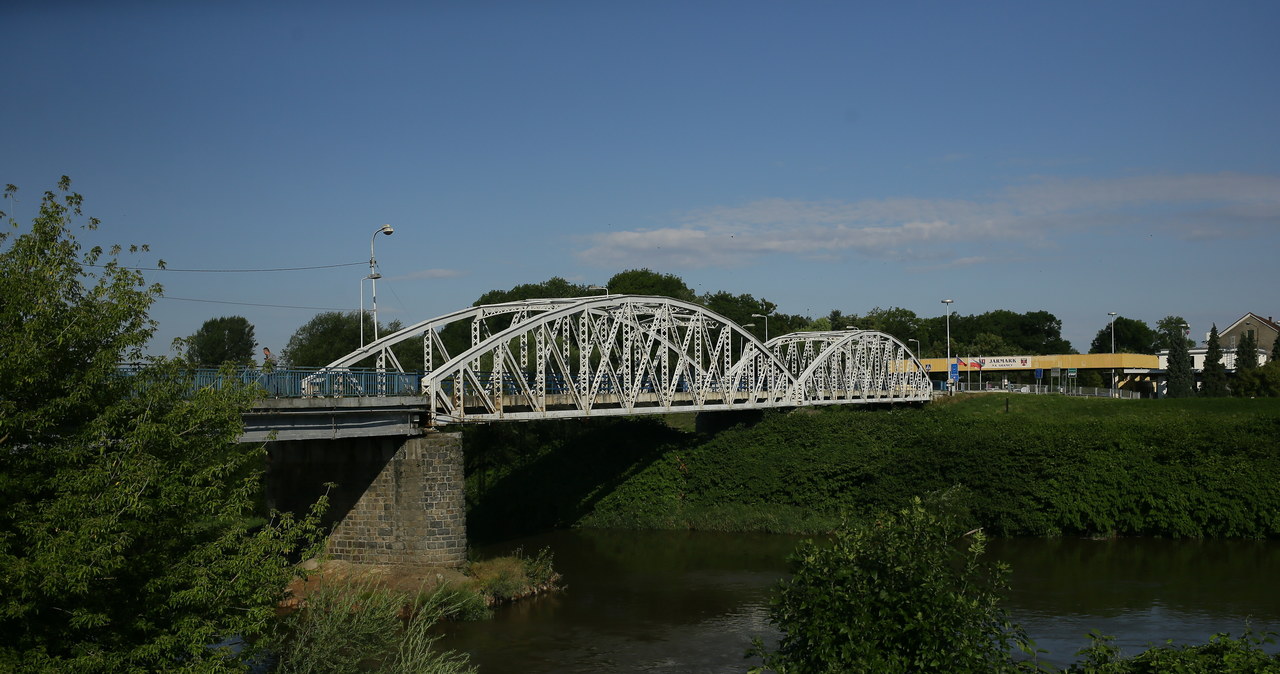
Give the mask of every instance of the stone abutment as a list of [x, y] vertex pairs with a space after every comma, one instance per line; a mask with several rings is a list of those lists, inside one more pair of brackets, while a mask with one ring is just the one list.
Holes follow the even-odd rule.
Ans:
[[466, 542], [462, 434], [429, 432], [423, 435], [315, 440], [293, 440], [268, 443], [267, 493], [270, 506], [284, 511], [304, 512], [328, 489], [330, 504], [324, 523], [331, 528], [326, 549], [333, 558], [363, 564], [438, 566], [461, 566], [466, 560]]

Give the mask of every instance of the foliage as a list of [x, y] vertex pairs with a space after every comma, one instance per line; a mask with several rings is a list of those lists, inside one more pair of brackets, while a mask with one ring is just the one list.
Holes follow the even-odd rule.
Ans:
[[1167, 386], [1167, 396], [1175, 398], [1184, 398], [1193, 396], [1195, 387], [1191, 356], [1188, 349], [1187, 342], [1182, 336], [1182, 328], [1180, 324], [1170, 327], [1171, 332], [1164, 333], [1164, 342], [1170, 345], [1167, 362], [1168, 379]]
[[597, 295], [598, 291], [588, 290], [588, 285], [570, 282], [560, 277], [554, 277], [543, 282], [517, 285], [509, 290], [491, 290], [481, 295], [472, 306], [532, 299], [578, 297]]
[[[289, 340], [282, 355], [286, 364], [291, 367], [321, 367], [337, 360], [360, 348], [363, 321], [363, 336], [365, 345], [372, 342], [375, 334], [373, 319], [367, 311], [362, 317], [359, 311], [345, 312], [321, 312], [296, 330]], [[422, 348], [405, 342], [392, 348], [397, 358], [407, 371], [417, 371], [422, 369], [423, 359]], [[389, 324], [378, 326], [378, 335], [385, 336], [401, 329], [400, 321], [393, 321]], [[375, 357], [371, 356], [356, 364], [363, 367], [373, 367]]]
[[1079, 653], [1085, 656], [1084, 662], [1073, 665], [1064, 671], [1074, 674], [1153, 674], [1167, 672], [1213, 672], [1223, 674], [1280, 674], [1280, 655], [1268, 655], [1263, 647], [1274, 642], [1272, 633], [1257, 633], [1247, 628], [1242, 636], [1236, 639], [1227, 634], [1215, 634], [1207, 644], [1174, 646], [1171, 642], [1161, 647], [1155, 647], [1129, 658], [1122, 658], [1119, 649], [1110, 643], [1112, 637], [1103, 636], [1095, 631], [1090, 634], [1092, 645]]
[[146, 312], [160, 290], [117, 262], [118, 248], [83, 252], [72, 231], [82, 200], [64, 176], [57, 192], [46, 192], [29, 232], [0, 234], [0, 349], [7, 355], [0, 370], [0, 612], [0, 668], [17, 663], [30, 670], [133, 671], [173, 669], [177, 662], [194, 671], [236, 667], [239, 659], [211, 646], [234, 634], [251, 639], [264, 631], [293, 571], [288, 559], [317, 538], [315, 509], [300, 523], [286, 516], [263, 522], [255, 513], [266, 456], [262, 447], [235, 444], [242, 429], [241, 413], [256, 394], [247, 388], [194, 389], [184, 361], [151, 360], [132, 376], [120, 373], [117, 363], [143, 361], [140, 351], [154, 328]]
[[1215, 323], [1211, 329], [1207, 343], [1207, 350], [1202, 375], [1201, 395], [1207, 397], [1223, 397], [1228, 395], [1227, 374], [1222, 358], [1222, 353], [1219, 334]]
[[824, 532], [836, 527], [844, 513], [900, 508], [912, 495], [957, 485], [965, 487], [975, 519], [995, 535], [1155, 535], [1179, 537], [1280, 537], [1280, 456], [1270, 449], [1280, 429], [1280, 402], [1275, 399], [1120, 400], [988, 395], [965, 397], [919, 409], [871, 410], [846, 407], [766, 413], [762, 418], [708, 436], [669, 428], [653, 417], [509, 425], [501, 429], [466, 431], [468, 527], [479, 536], [495, 537], [564, 526], [794, 532]]
[[1233, 391], [1236, 395], [1244, 397], [1275, 397], [1280, 396], [1280, 361], [1270, 361], [1266, 365], [1238, 372], [1234, 380]]
[[1158, 320], [1155, 329], [1158, 336], [1157, 350], [1172, 349], [1176, 343], [1180, 342], [1188, 349], [1195, 345], [1195, 341], [1187, 337], [1187, 321], [1180, 316], [1170, 315]]
[[1089, 353], [1112, 353], [1112, 331], [1114, 326], [1114, 353], [1154, 354], [1163, 342], [1163, 338], [1149, 327], [1145, 321], [1117, 316], [1100, 330], [1091, 343]]
[[1280, 335], [1277, 335], [1273, 342], [1272, 349], [1269, 358], [1269, 362], [1280, 362]]
[[210, 319], [203, 324], [199, 330], [188, 339], [188, 357], [199, 367], [216, 367], [228, 362], [237, 365], [248, 365], [252, 363], [256, 341], [254, 335], [254, 326], [241, 316], [231, 316]]
[[999, 601], [1006, 586], [1007, 566], [982, 561], [986, 539], [980, 529], [967, 531], [944, 497], [928, 506], [917, 497], [904, 508], [837, 530], [831, 542], [803, 542], [790, 559], [793, 576], [782, 584], [771, 608], [771, 621], [784, 633], [776, 650], [769, 651], [757, 640], [752, 653], [762, 656], [765, 667], [784, 673], [835, 672], [972, 672], [1027, 671], [1031, 667], [1012, 663], [1009, 653], [1014, 645], [1031, 652], [1025, 633], [1011, 624]]
[[611, 294], [628, 294], [662, 296], [690, 302], [696, 301], [696, 293], [678, 276], [671, 274], [662, 274], [645, 268], [622, 271], [610, 278], [606, 286]]
[[1250, 330], [1245, 332], [1239, 340], [1236, 349], [1236, 357], [1235, 364], [1237, 373], [1241, 373], [1259, 367], [1258, 350], [1258, 344], [1254, 333]]
[[[466, 655], [434, 648], [440, 636], [431, 632], [432, 625], [458, 611], [458, 596], [443, 585], [414, 603], [404, 594], [360, 582], [328, 585], [309, 596], [305, 607], [279, 620], [269, 643], [278, 660], [276, 671], [281, 674], [342, 674], [359, 671], [371, 671], [436, 674], [474, 671], [468, 664]], [[401, 615], [410, 604], [414, 607], [405, 620]]]

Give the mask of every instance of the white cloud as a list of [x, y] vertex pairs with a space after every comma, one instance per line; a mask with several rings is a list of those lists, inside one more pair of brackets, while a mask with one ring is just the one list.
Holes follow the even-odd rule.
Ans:
[[979, 262], [966, 245], [1015, 252], [1055, 246], [1058, 237], [1101, 227], [1142, 227], [1144, 232], [1162, 232], [1185, 239], [1251, 236], [1280, 229], [1280, 177], [1225, 173], [1212, 175], [1146, 176], [1107, 180], [1068, 180], [1040, 178], [1028, 184], [1010, 187], [990, 200], [936, 200], [905, 198], [853, 202], [768, 199], [737, 206], [712, 208], [688, 213], [679, 224], [654, 229], [601, 233], [588, 236], [589, 245], [577, 253], [584, 261], [605, 267], [623, 264], [684, 267], [737, 266], [770, 254], [829, 260], [853, 254], [880, 259], [935, 259], [947, 267]]

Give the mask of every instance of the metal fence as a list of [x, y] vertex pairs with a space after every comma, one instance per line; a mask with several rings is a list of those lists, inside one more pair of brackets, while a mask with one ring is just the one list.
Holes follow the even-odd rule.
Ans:
[[[280, 398], [315, 397], [353, 397], [419, 395], [423, 373], [380, 372], [371, 368], [349, 368], [341, 370], [324, 370], [317, 368], [242, 369], [229, 372], [213, 368], [196, 368], [188, 371], [194, 389], [211, 388], [220, 389], [233, 383], [237, 385], [255, 385], [264, 391], [266, 397]], [[130, 365], [120, 367], [121, 374], [128, 375], [134, 373], [139, 367]]]
[[[1002, 386], [994, 383], [972, 384], [963, 382], [959, 382], [956, 388], [956, 392], [989, 393], [998, 393], [1053, 394], [1083, 397], [1092, 397], [1130, 399], [1138, 399], [1142, 397], [1140, 392], [1127, 390], [1097, 387], [1084, 387], [1071, 385], [1059, 386], [1024, 384], [1010, 384]], [[945, 387], [945, 382], [938, 382], [940, 387]]]

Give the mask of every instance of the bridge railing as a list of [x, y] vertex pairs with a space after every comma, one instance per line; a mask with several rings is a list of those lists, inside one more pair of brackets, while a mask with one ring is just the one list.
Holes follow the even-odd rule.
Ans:
[[[326, 370], [322, 368], [243, 368], [229, 372], [215, 368], [195, 368], [189, 371], [193, 389], [209, 388], [218, 389], [234, 384], [238, 386], [255, 385], [262, 389], [266, 397], [279, 398], [324, 397], [358, 397], [419, 395], [422, 372], [380, 372], [372, 368], [351, 368], [340, 370]], [[119, 368], [122, 374], [128, 375], [137, 370], [137, 366], [126, 365]]]

